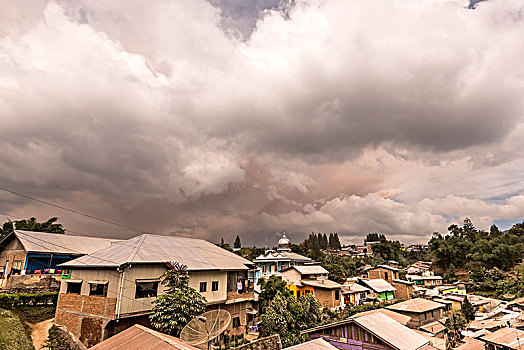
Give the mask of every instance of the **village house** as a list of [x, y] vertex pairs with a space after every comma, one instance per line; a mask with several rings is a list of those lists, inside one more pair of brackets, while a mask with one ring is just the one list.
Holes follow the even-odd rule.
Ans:
[[288, 287], [297, 298], [311, 292], [320, 303], [322, 307], [333, 309], [340, 307], [343, 303], [343, 297], [341, 291], [341, 285], [328, 279], [329, 272], [326, 269], [319, 265], [310, 265], [306, 266], [292, 266], [282, 271], [282, 279], [287, 282]]
[[444, 310], [446, 306], [440, 303], [425, 299], [419, 298], [415, 298], [398, 303], [393, 305], [387, 306], [387, 309], [403, 314], [407, 316], [411, 317], [408, 327], [417, 329], [423, 326], [440, 320], [445, 317]]
[[419, 275], [406, 275], [406, 279], [410, 281], [414, 282], [415, 286], [431, 287], [440, 286], [443, 284], [443, 279], [441, 276], [435, 275], [417, 276]]
[[253, 283], [246, 278], [252, 262], [204, 240], [144, 234], [115, 244], [110, 247], [62, 264], [62, 268], [69, 269], [66, 279], [62, 279], [55, 318], [55, 323], [64, 326], [87, 346], [92, 346], [136, 323], [148, 326], [148, 316], [152, 311], [152, 303], [158, 295], [163, 293], [165, 288], [160, 282], [161, 277], [171, 263], [177, 262], [187, 267], [190, 286], [207, 299], [208, 310], [220, 308], [230, 312], [232, 316], [232, 322], [228, 330], [230, 335], [237, 335], [245, 332], [246, 326], [255, 312], [252, 302], [254, 302]]
[[258, 268], [255, 272], [255, 284], [259, 278], [268, 278], [274, 275], [280, 276], [281, 271], [290, 267], [303, 265], [308, 263], [312, 263], [312, 259], [309, 258], [296, 253], [291, 252], [289, 239], [284, 232], [282, 237], [278, 242], [278, 247], [276, 251], [271, 250], [267, 251], [252, 261]]
[[354, 283], [347, 283], [342, 286], [341, 290], [344, 300], [345, 305], [351, 305], [355, 306], [364, 304], [368, 295], [371, 291], [370, 289], [357, 283], [353, 282]]
[[427, 262], [423, 261], [417, 261], [409, 266], [406, 270], [406, 273], [412, 275], [421, 275], [424, 273], [431, 271], [431, 267], [432, 263], [431, 261]]
[[399, 277], [399, 269], [390, 265], [391, 265], [398, 264], [396, 261], [390, 261], [389, 265], [379, 265], [365, 269], [364, 269], [362, 274], [364, 278], [371, 279], [382, 279], [386, 281], [393, 286], [396, 290], [393, 297], [397, 300], [407, 300], [413, 297], [414, 293], [413, 282], [402, 280]]
[[0, 241], [0, 285], [4, 290], [29, 293], [58, 291], [60, 278], [62, 271], [58, 265], [90, 253], [109, 247], [120, 240], [69, 235], [63, 234], [15, 230]]
[[433, 349], [430, 344], [429, 340], [389, 317], [379, 312], [355, 318], [353, 317], [345, 320], [309, 329], [301, 332], [308, 335], [310, 339], [315, 339], [322, 338], [338, 349], [380, 350], [406, 350]]
[[397, 289], [383, 279], [371, 279], [367, 280], [363, 279], [359, 279], [358, 283], [372, 290], [374, 293], [368, 294], [368, 298], [374, 298], [380, 302], [390, 301], [395, 300], [394, 294]]

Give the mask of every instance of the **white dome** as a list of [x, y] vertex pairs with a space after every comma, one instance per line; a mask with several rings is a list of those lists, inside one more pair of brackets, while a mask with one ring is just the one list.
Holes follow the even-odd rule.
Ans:
[[287, 246], [291, 243], [290, 242], [289, 238], [286, 236], [285, 231], [282, 237], [278, 242], [278, 245], [281, 246]]

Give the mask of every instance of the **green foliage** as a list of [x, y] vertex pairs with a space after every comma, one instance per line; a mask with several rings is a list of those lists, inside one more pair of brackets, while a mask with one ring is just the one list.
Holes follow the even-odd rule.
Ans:
[[27, 322], [35, 324], [52, 318], [55, 316], [56, 309], [56, 305], [33, 305], [29, 306], [25, 305], [26, 306], [18, 306], [14, 309], [23, 321], [27, 321]]
[[53, 217], [42, 223], [38, 222], [34, 216], [29, 219], [25, 220], [19, 220], [12, 223], [8, 221], [4, 223], [0, 229], [0, 239], [6, 236], [13, 231], [13, 223], [15, 228], [19, 230], [54, 233], [64, 234], [65, 230], [61, 224], [57, 224], [58, 219], [57, 217]]
[[18, 308], [22, 306], [33, 306], [52, 305], [56, 305], [58, 297], [57, 291], [52, 293], [41, 293], [33, 294], [19, 293], [15, 294], [5, 293], [0, 293], [0, 308], [6, 309], [10, 309], [14, 307]]
[[386, 239], [385, 235], [376, 233], [368, 233], [364, 241], [365, 243], [370, 242], [381, 242], [386, 241]]
[[[384, 261], [395, 260], [397, 261], [400, 260], [401, 254], [401, 246], [400, 242], [396, 241], [390, 241], [385, 239], [380, 241], [380, 243], [374, 244], [372, 246], [373, 253], [377, 256], [383, 259]], [[381, 236], [385, 238], [383, 234]]]
[[305, 341], [307, 337], [300, 334], [300, 331], [329, 321], [329, 317], [321, 311], [320, 305], [312, 294], [307, 294], [298, 298], [298, 300], [294, 297], [290, 295], [286, 296], [279, 292], [261, 315], [262, 326], [265, 332], [270, 335], [275, 334], [280, 334], [283, 347], [288, 347]]
[[205, 311], [206, 305], [206, 299], [194, 289], [189, 286], [189, 276], [185, 267], [176, 263], [172, 268], [167, 270], [162, 277], [162, 284], [168, 287], [166, 293], [158, 296], [154, 302], [153, 313], [149, 318], [152, 326], [160, 331], [174, 336], [178, 336], [183, 328], [191, 319]]
[[225, 239], [221, 238], [221, 243], [217, 244], [217, 246], [218, 246], [229, 251], [233, 251], [232, 250], [229, 244], [224, 242], [224, 240]]
[[465, 318], [460, 312], [455, 312], [457, 313], [452, 313], [451, 315], [447, 315], [447, 319], [446, 320], [445, 325], [448, 331], [455, 331], [455, 332], [465, 328], [467, 322]]
[[251, 261], [253, 260], [265, 252], [265, 249], [261, 248], [258, 248], [254, 246], [252, 247], [244, 247], [234, 252], [236, 254], [243, 257], [244, 258]]
[[463, 302], [461, 306], [461, 312], [466, 320], [467, 322], [471, 321], [475, 319], [475, 314], [476, 310], [467, 297], [465, 297]]
[[430, 250], [434, 258], [434, 264], [441, 272], [449, 274], [450, 267], [474, 269], [479, 267], [483, 267], [489, 269], [497, 268], [506, 271], [510, 270], [516, 263], [520, 257], [520, 252], [524, 245], [524, 224], [515, 224], [508, 232], [503, 233], [494, 225], [490, 228], [490, 232], [488, 232], [476, 229], [471, 221], [466, 217], [462, 227], [455, 225], [451, 225], [448, 229], [448, 234], [444, 236], [435, 232], [429, 244]]
[[237, 235], [235, 240], [234, 243], [234, 248], [240, 248], [242, 247], [240, 239], [238, 235]]
[[279, 294], [286, 298], [291, 296], [291, 292], [287, 287], [287, 283], [280, 278], [276, 276], [272, 276], [268, 279], [259, 279], [258, 283], [260, 286], [261, 291], [259, 295], [259, 299], [261, 307], [261, 312], [264, 312], [264, 308], [268, 307], [273, 299]]

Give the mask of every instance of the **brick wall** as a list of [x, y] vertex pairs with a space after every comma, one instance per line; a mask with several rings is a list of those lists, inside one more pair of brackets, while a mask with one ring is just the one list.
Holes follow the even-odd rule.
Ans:
[[96, 296], [69, 294], [60, 293], [58, 298], [57, 309], [55, 316], [55, 323], [63, 326], [83, 343], [87, 347], [93, 346], [103, 340], [104, 336], [105, 327], [109, 321], [113, 319], [115, 314], [116, 298], [111, 298]]
[[323, 289], [319, 288], [314, 288], [315, 297], [320, 303], [322, 307], [333, 308], [339, 305], [340, 305], [340, 300], [337, 301], [338, 305], [335, 302], [334, 294], [334, 290]]
[[394, 292], [395, 298], [395, 299], [400, 300], [407, 300], [413, 297], [413, 287], [414, 286], [403, 283], [394, 282], [393, 285], [397, 290]]
[[[374, 268], [376, 269], [369, 270], [367, 271], [369, 279], [383, 279], [390, 283], [390, 284], [393, 283], [393, 279], [398, 279], [398, 272], [383, 268]], [[386, 279], [386, 275], [387, 273], [387, 277]]]

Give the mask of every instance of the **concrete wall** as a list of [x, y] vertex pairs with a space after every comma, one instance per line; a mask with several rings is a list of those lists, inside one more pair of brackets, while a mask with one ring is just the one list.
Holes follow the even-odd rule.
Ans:
[[300, 281], [302, 276], [301, 275], [298, 271], [293, 268], [294, 269], [290, 269], [281, 273], [282, 275], [283, 280], [288, 281], [296, 282]]
[[411, 317], [411, 319], [407, 326], [410, 328], [417, 329], [421, 326], [437, 321], [444, 317], [444, 313], [443, 308], [433, 310], [422, 313], [417, 313], [409, 312], [402, 310], [396, 310], [394, 311]]
[[60, 275], [11, 275], [5, 284], [4, 289], [9, 293], [26, 293], [31, 294], [40, 293], [55, 292], [59, 291], [60, 285]]

